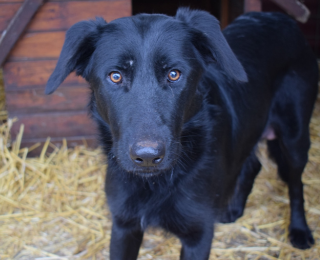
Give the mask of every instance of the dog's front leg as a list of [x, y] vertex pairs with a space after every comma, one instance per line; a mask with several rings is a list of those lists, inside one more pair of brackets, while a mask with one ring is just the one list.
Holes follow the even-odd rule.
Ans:
[[182, 243], [182, 247], [181, 251], [180, 260], [208, 260], [209, 258], [213, 236], [213, 224], [208, 227], [204, 229], [201, 231], [197, 230], [193, 230], [189, 233], [188, 234], [180, 235], [179, 237]]
[[143, 231], [139, 228], [141, 227], [124, 225], [117, 224], [115, 220], [113, 223], [112, 230], [110, 246], [110, 260], [136, 260], [138, 255], [140, 246], [143, 238]]

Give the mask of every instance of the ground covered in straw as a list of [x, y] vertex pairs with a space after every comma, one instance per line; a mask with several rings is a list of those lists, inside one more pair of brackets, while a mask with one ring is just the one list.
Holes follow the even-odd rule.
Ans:
[[[105, 195], [103, 190], [106, 168], [104, 157], [99, 149], [89, 149], [84, 145], [69, 150], [66, 142], [59, 148], [52, 145], [49, 139], [43, 148], [40, 156], [36, 158], [27, 158], [28, 152], [36, 147], [21, 148], [20, 143], [23, 136], [23, 125], [16, 142], [10, 143], [9, 132], [11, 125], [20, 123], [10, 119], [0, 125], [0, 259], [36, 259], [40, 260], [69, 259], [107, 259], [111, 225], [110, 215], [105, 204]], [[264, 144], [261, 144], [260, 155], [263, 165], [263, 169], [256, 181], [253, 191], [248, 200], [244, 216], [235, 223], [226, 225], [217, 225], [210, 259], [320, 259], [320, 98], [311, 123], [312, 147], [309, 154], [310, 160], [303, 176], [305, 187], [306, 215], [317, 244], [309, 250], [304, 251], [293, 248], [288, 241], [289, 207], [286, 185], [277, 177], [275, 165], [267, 159]], [[166, 260], [179, 258], [180, 244], [175, 237], [163, 234], [161, 230], [149, 230], [145, 236], [139, 259], [149, 259]], [[53, 152], [47, 153], [49, 147], [53, 148]], [[6, 116], [6, 112], [1, 112], [0, 115]]]

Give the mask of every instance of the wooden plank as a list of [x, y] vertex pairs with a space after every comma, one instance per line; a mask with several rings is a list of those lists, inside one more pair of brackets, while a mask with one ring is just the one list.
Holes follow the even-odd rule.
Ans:
[[104, 1], [100, 2], [84, 1], [78, 2], [80, 1], [72, 2], [68, 1], [60, 2], [50, 2], [43, 5], [32, 20], [27, 29], [27, 31], [39, 31], [62, 30], [66, 30], [76, 23], [82, 20], [95, 19], [95, 17], [103, 17], [105, 20], [110, 21], [122, 17], [131, 15], [131, 0], [118, 0], [116, 1]]
[[261, 0], [245, 0], [244, 3], [244, 12], [250, 12], [255, 11], [259, 12], [262, 11], [262, 7]]
[[[68, 2], [66, 1], [73, 2], [78, 2], [89, 1], [87, 0], [50, 0], [47, 2]], [[0, 0], [0, 3], [22, 3], [25, 1], [23, 0]], [[115, 1], [119, 1], [117, 0], [89, 0], [92, 2], [99, 2], [108, 1], [110, 2]]]
[[91, 2], [67, 2], [47, 3], [41, 8], [31, 23], [27, 30], [29, 31], [44, 30], [59, 30], [63, 29], [64, 31], [34, 32], [30, 32], [23, 35], [23, 36], [10, 53], [10, 60], [24, 60], [49, 59], [58, 58], [62, 48], [65, 37], [65, 31], [67, 29], [75, 23], [81, 20], [93, 18], [96, 16], [102, 16], [106, 19], [112, 20], [123, 16], [130, 15], [130, 2], [127, 0], [121, 0], [114, 2], [98, 2], [94, 4]]
[[24, 115], [16, 113], [9, 113], [9, 117], [18, 117], [18, 122], [12, 126], [12, 133], [14, 137], [19, 133], [20, 124], [24, 124], [24, 134], [23, 138], [26, 140], [40, 138], [54, 137], [61, 138], [65, 138], [77, 136], [81, 136], [96, 135], [96, 125], [93, 120], [89, 118], [87, 111], [79, 111], [75, 112], [68, 112], [58, 113], [60, 112], [50, 113], [32, 114]]
[[21, 3], [0, 3], [0, 33], [6, 29], [9, 24], [10, 21], [21, 6]]
[[2, 33], [0, 40], [0, 66], [2, 65], [10, 51], [13, 47], [23, 31], [35, 13], [45, 0], [25, 0], [23, 4], [19, 9], [11, 20], [4, 33]]
[[271, 0], [274, 2], [287, 12], [288, 14], [292, 16], [297, 20], [303, 23], [306, 23], [310, 15], [310, 11], [308, 9], [304, 4], [299, 1], [295, 0]]
[[[5, 71], [3, 72], [6, 91], [14, 90], [24, 88], [40, 88], [44, 91], [45, 86], [48, 80], [56, 65], [57, 60], [42, 60], [38, 61], [33, 61], [11, 62], [7, 62], [3, 69]], [[76, 76], [74, 72], [68, 76], [64, 82], [60, 87], [61, 89], [65, 86], [76, 85], [87, 85], [86, 81], [81, 77]]]
[[[41, 6], [27, 27], [26, 31], [41, 31], [62, 30], [66, 30], [76, 23], [82, 20], [94, 19], [94, 18], [99, 16], [109, 21], [122, 17], [131, 15], [131, 4], [130, 0], [118, 0], [116, 1], [98, 1], [93, 3], [93, 1], [74, 1], [52, 2], [50, 1]], [[6, 29], [10, 21], [18, 10], [21, 4], [16, 2], [12, 3], [1, 3], [1, 0], [0, 1], [0, 32]]]
[[33, 60], [38, 59], [57, 59], [59, 56], [64, 42], [65, 36], [66, 31], [60, 31], [58, 32], [45, 32], [31, 33], [27, 33], [20, 39], [12, 50], [10, 54], [9, 61]]
[[16, 112], [16, 113], [25, 114], [48, 112], [69, 111], [86, 110], [87, 105], [89, 98], [90, 88], [83, 86], [78, 87], [72, 87], [60, 88], [50, 95], [45, 95], [43, 89], [32, 89], [13, 91], [6, 92], [6, 108], [9, 113]]
[[[131, 2], [128, 0], [120, 0], [116, 1], [98, 1], [93, 3], [90, 1], [81, 1], [53, 2], [44, 4], [32, 20], [26, 31], [31, 31], [23, 35], [10, 53], [10, 60], [16, 60], [57, 58], [61, 50], [65, 36], [65, 31], [75, 23], [81, 20], [89, 19], [93, 19], [97, 16], [101, 16], [110, 21], [117, 18], [130, 15], [131, 13]], [[28, 8], [28, 4], [23, 4], [13, 19], [12, 19], [5, 35], [0, 41], [0, 65], [4, 60], [22, 32], [24, 28], [21, 24], [24, 24], [28, 22], [27, 18], [31, 19], [31, 11], [36, 11], [35, 6], [30, 12]], [[4, 28], [8, 21], [8, 17], [12, 15], [13, 10], [8, 7], [0, 13], [10, 11], [3, 19], [2, 28]], [[30, 2], [34, 2], [38, 1], [39, 3], [44, 0], [25, 0]], [[42, 33], [34, 33], [34, 31], [47, 31]], [[1, 4], [0, 7], [5, 7], [5, 4]], [[18, 18], [20, 23], [15, 22]], [[25, 10], [29, 12], [26, 14]]]
[[21, 3], [21, 4], [25, 1], [23, 0], [0, 0], [0, 3], [10, 4], [15, 3]]
[[223, 0], [225, 1], [221, 1], [221, 17], [220, 21], [221, 29], [224, 29], [229, 23], [229, 0]]

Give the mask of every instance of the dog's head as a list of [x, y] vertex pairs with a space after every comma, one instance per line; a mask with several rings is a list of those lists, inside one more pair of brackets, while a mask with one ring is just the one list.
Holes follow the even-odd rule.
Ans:
[[58, 63], [46, 86], [46, 95], [54, 92], [67, 76], [73, 71], [85, 78], [90, 84], [93, 91], [94, 102], [99, 115], [109, 128], [112, 135], [112, 147], [114, 155], [122, 168], [127, 171], [141, 174], [156, 173], [172, 168], [180, 153], [182, 128], [184, 124], [197, 114], [202, 105], [202, 98], [198, 88], [201, 77], [209, 63], [216, 62], [227, 76], [239, 81], [247, 81], [246, 75], [241, 65], [234, 55], [220, 30], [219, 22], [211, 15], [202, 11], [193, 11], [183, 8], [178, 10], [175, 17], [142, 14], [136, 16], [118, 19], [107, 24], [103, 19], [79, 22], [69, 29]]

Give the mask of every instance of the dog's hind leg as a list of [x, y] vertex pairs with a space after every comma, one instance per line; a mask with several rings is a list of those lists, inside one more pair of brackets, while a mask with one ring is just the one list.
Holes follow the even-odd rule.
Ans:
[[303, 186], [301, 179], [301, 176], [308, 159], [307, 155], [309, 144], [309, 138], [306, 134], [305, 137], [300, 139], [300, 141], [290, 141], [285, 138], [268, 141], [268, 147], [270, 154], [274, 159], [278, 166], [278, 172], [281, 178], [288, 184], [291, 211], [289, 231], [290, 240], [293, 246], [303, 249], [309, 248], [315, 242], [306, 221], [304, 209]]
[[235, 191], [229, 203], [227, 208], [222, 212], [222, 216], [220, 217], [219, 221], [223, 223], [228, 223], [233, 222], [243, 215], [244, 210], [247, 198], [251, 191], [256, 177], [261, 169], [261, 165], [253, 150], [244, 163], [241, 170], [240, 174], [237, 179], [237, 182], [235, 187]]
[[270, 154], [274, 159], [278, 166], [278, 172], [281, 178], [288, 184], [291, 210], [289, 234], [292, 245], [298, 248], [305, 249], [310, 247], [314, 242], [311, 232], [307, 224], [304, 209], [303, 186], [301, 177], [308, 159], [308, 152], [310, 145], [309, 128], [309, 124], [313, 108], [317, 94], [317, 66], [312, 66], [308, 63], [302, 61], [286, 73], [278, 82], [279, 86], [271, 112], [270, 119], [270, 123], [274, 128], [277, 138], [267, 142]]

